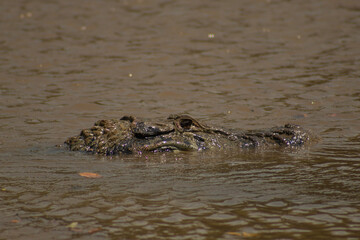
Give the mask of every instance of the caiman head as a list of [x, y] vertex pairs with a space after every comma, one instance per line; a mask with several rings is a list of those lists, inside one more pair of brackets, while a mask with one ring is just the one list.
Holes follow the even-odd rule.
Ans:
[[69, 146], [70, 150], [79, 151], [85, 151], [94, 153], [111, 155], [121, 153], [129, 153], [149, 151], [155, 152], [185, 150], [200, 150], [208, 147], [206, 143], [209, 139], [213, 145], [216, 141], [215, 137], [210, 140], [210, 136], [214, 134], [213, 129], [202, 123], [187, 115], [170, 115], [166, 121], [156, 121], [154, 122], [141, 120], [131, 116], [125, 116], [120, 119], [104, 120], [97, 121], [92, 128], [82, 130], [79, 136], [71, 137], [64, 142]]
[[[133, 137], [132, 148], [129, 152], [138, 152], [151, 151], [155, 152], [172, 151], [202, 150], [208, 148], [219, 140], [215, 137], [216, 133], [215, 129], [208, 126], [187, 115], [170, 115], [166, 121], [162, 122], [155, 122], [139, 121], [135, 118], [126, 116], [119, 120], [127, 120], [131, 122], [131, 132]], [[121, 149], [120, 149], [120, 152], [128, 152]]]

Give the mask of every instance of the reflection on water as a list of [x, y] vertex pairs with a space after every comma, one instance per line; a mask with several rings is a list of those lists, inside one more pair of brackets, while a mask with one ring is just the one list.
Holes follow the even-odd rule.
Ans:
[[[282, 239], [357, 239], [360, 226], [360, 128], [359, 121], [360, 95], [359, 30], [360, 24], [359, 5], [357, 1], [260, 1], [138, 1], [4, 1], [0, 3], [0, 28], [4, 34], [0, 35], [0, 174], [1, 200], [0, 239], [72, 239], [170, 239]], [[172, 113], [186, 113], [219, 126], [247, 129], [269, 127], [290, 122], [300, 124], [318, 133], [322, 139], [320, 143], [296, 152], [196, 153], [126, 155], [110, 158], [66, 151], [55, 146], [102, 118], [117, 118], [127, 114], [151, 118], [165, 117]], [[79, 176], [80, 171], [100, 173], [102, 178], [90, 179]]]

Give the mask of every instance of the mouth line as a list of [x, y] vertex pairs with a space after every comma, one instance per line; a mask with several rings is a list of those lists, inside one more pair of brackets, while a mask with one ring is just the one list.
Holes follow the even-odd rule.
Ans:
[[158, 151], [156, 150], [163, 151], [178, 151], [176, 150], [183, 151], [189, 151], [194, 149], [194, 147], [187, 143], [170, 140], [172, 141], [161, 141], [156, 143], [145, 145], [143, 148], [143, 150], [150, 151]]

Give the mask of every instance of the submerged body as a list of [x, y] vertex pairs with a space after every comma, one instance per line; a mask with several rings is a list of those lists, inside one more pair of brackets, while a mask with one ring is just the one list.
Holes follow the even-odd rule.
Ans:
[[170, 115], [166, 121], [158, 122], [153, 122], [143, 121], [131, 116], [125, 116], [120, 119], [104, 120], [97, 121], [92, 128], [82, 130], [80, 135], [68, 138], [65, 142], [72, 151], [83, 151], [100, 154], [109, 155], [113, 155], [123, 153], [132, 153], [169, 151], [180, 150], [184, 151], [193, 150], [201, 151], [211, 149], [247, 149], [252, 148], [283, 147], [297, 147], [302, 146], [310, 140], [310, 133], [297, 125], [287, 124], [281, 127], [275, 127], [264, 130], [238, 131], [232, 131], [209, 126], [202, 123], [187, 115]]

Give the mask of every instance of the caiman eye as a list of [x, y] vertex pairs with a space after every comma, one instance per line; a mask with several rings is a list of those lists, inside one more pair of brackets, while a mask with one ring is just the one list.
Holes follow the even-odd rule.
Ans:
[[177, 116], [172, 116], [170, 117], [174, 118], [173, 123], [176, 131], [181, 132], [179, 133], [186, 131], [190, 131], [194, 132], [199, 131], [204, 131], [205, 129], [204, 125], [201, 124], [191, 117], [187, 115], [175, 115]]
[[190, 129], [192, 124], [193, 124], [193, 121], [190, 119], [181, 119], [180, 122], [180, 126], [184, 129]]

